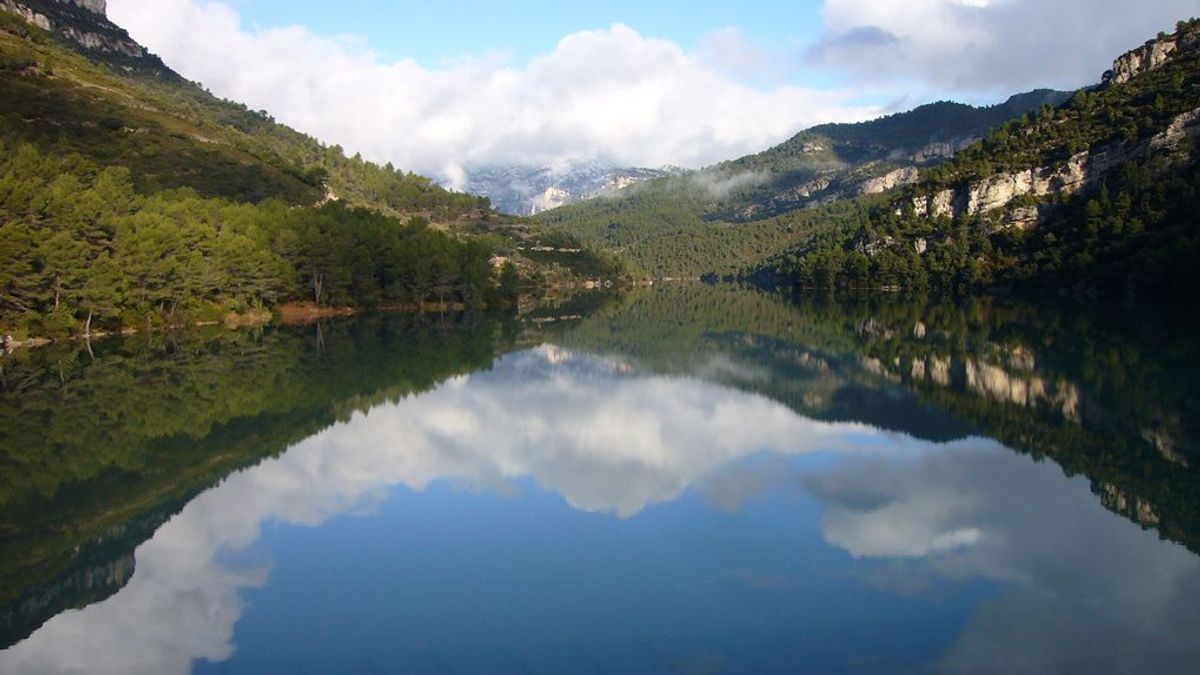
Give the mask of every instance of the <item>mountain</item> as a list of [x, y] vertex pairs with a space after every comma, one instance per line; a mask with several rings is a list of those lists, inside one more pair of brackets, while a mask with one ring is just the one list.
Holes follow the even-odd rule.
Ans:
[[[180, 77], [106, 18], [101, 0], [0, 0], [0, 331], [19, 340], [206, 322], [294, 302], [357, 307], [506, 303], [521, 285], [555, 285], [616, 274], [608, 259], [584, 250], [573, 238], [495, 213], [486, 199], [447, 190], [425, 177], [365, 161], [273, 121], [269, 114], [214, 97], [197, 84]], [[503, 294], [494, 264], [498, 255], [512, 264]], [[554, 241], [553, 255], [540, 251]]]
[[582, 164], [563, 170], [556, 170], [549, 167], [488, 167], [469, 171], [465, 192], [489, 198], [493, 206], [503, 213], [525, 216], [532, 215], [558, 207], [604, 196], [614, 196], [621, 190], [635, 183], [681, 173], [679, 169], [620, 168], [597, 164]]
[[948, 101], [927, 104], [908, 111], [857, 124], [827, 124], [811, 128], [766, 151], [716, 166], [713, 171], [734, 176], [748, 172], [764, 177], [729, 207], [728, 216], [739, 220], [780, 213], [814, 203], [878, 193], [916, 181], [920, 167], [937, 164], [982, 138], [989, 129], [1047, 105], [1056, 106], [1068, 100], [1072, 93], [1043, 89], [1015, 95], [1002, 103], [982, 108]]
[[846, 200], [874, 196], [916, 180], [922, 168], [938, 164], [982, 137], [989, 128], [1047, 105], [1055, 105], [1070, 96], [1063, 92], [1039, 90], [1011, 97], [1003, 103], [983, 108], [943, 101], [860, 124], [828, 124], [809, 129], [768, 150], [698, 171], [641, 182], [612, 199], [596, 200], [537, 214], [535, 219], [555, 229], [577, 235], [589, 244], [608, 246], [625, 254], [645, 275], [657, 277], [692, 277], [735, 273], [749, 261], [765, 259], [796, 245], [803, 235], [825, 231], [833, 222], [852, 222], [862, 216], [860, 204], [846, 204]]
[[1002, 125], [943, 165], [923, 171], [915, 184], [876, 207], [860, 222], [824, 238], [811, 238], [774, 266], [804, 286], [988, 287], [1010, 286], [1065, 290], [1084, 295], [1171, 296], [1192, 302], [1200, 254], [1200, 175], [1197, 169], [1196, 139], [1200, 137], [1200, 20], [1180, 21], [1174, 34], [1164, 34], [1119, 57], [1098, 86], [1078, 92], [1065, 104]]

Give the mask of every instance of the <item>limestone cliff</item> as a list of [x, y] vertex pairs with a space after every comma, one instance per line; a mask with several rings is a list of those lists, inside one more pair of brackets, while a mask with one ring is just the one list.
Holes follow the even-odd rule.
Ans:
[[[1117, 142], [1075, 154], [1059, 164], [1014, 172], [1000, 173], [960, 187], [918, 194], [912, 198], [913, 211], [919, 217], [952, 217], [981, 215], [1007, 207], [1017, 198], [1029, 196], [1037, 198], [1071, 195], [1081, 190], [1127, 160], [1152, 154], [1169, 154], [1176, 151], [1189, 139], [1200, 139], [1200, 108], [1176, 116], [1166, 128], [1146, 141], [1133, 143]], [[1003, 220], [1004, 224], [1025, 227], [1037, 222], [1036, 208], [1031, 219], [1030, 206], [1011, 208]]]
[[94, 59], [130, 71], [150, 72], [159, 75], [175, 76], [160, 60], [131, 38], [126, 31], [109, 21], [106, 15], [106, 0], [0, 0], [0, 9], [20, 16], [30, 23], [59, 37]]
[[1194, 48], [1200, 44], [1200, 30], [1181, 30], [1177, 33], [1170, 35], [1160, 35], [1157, 39], [1149, 40], [1145, 44], [1126, 53], [1116, 59], [1112, 69], [1104, 74], [1103, 80], [1107, 84], [1122, 84], [1141, 74], [1160, 68], [1171, 60], [1179, 49], [1185, 50]]

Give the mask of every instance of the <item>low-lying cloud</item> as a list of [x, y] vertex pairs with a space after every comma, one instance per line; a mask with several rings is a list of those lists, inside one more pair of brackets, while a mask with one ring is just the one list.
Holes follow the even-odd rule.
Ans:
[[755, 187], [768, 181], [771, 177], [767, 172], [746, 171], [730, 174], [718, 172], [697, 172], [689, 176], [692, 183], [698, 188], [707, 192], [713, 199], [724, 200], [734, 193], [741, 190]]

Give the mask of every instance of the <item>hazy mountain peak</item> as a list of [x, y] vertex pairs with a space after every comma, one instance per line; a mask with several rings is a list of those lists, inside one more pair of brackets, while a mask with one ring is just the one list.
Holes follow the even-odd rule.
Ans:
[[664, 167], [659, 169], [637, 168], [622, 168], [599, 162], [586, 162], [565, 166], [496, 166], [473, 169], [468, 172], [466, 188], [467, 193], [490, 198], [493, 205], [502, 212], [518, 215], [531, 215], [562, 206], [615, 193], [638, 182], [681, 173], [677, 167]]

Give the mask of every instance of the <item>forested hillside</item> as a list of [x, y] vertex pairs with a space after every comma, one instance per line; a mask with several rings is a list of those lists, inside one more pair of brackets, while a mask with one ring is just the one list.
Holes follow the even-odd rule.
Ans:
[[875, 195], [917, 179], [919, 167], [939, 163], [982, 135], [991, 127], [1049, 103], [1059, 103], [1069, 95], [1044, 89], [1013, 97], [999, 105], [979, 108], [944, 101], [861, 124], [829, 124], [810, 129], [767, 151], [691, 173], [638, 183], [612, 198], [603, 198], [542, 213], [536, 219], [554, 229], [575, 234], [590, 244], [608, 246], [628, 257], [643, 274], [659, 277], [691, 277], [735, 274], [763, 258], [776, 255], [816, 236], [862, 220]]
[[[0, 333], [47, 336], [204, 320], [289, 301], [348, 306], [415, 306], [425, 302], [501, 303], [501, 280], [488, 260], [497, 252], [508, 255], [551, 238], [546, 231], [494, 215], [487, 200], [445, 190], [428, 179], [353, 158], [275, 122], [267, 115], [214, 97], [169, 70], [101, 16], [68, 3], [35, 2], [42, 24], [101, 32], [115, 52], [85, 49], [16, 15], [0, 10]], [[607, 259], [582, 251], [547, 262], [523, 258], [525, 277], [555, 273], [601, 275], [613, 272]], [[504, 281], [509, 296], [521, 282], [514, 267]], [[554, 235], [561, 248], [579, 249], [570, 237]]]
[[779, 262], [777, 269], [805, 286], [878, 286], [975, 288], [1008, 285], [1069, 290], [1078, 293], [1192, 297], [1200, 254], [1200, 176], [1196, 167], [1195, 140], [1200, 132], [1200, 21], [1181, 22], [1175, 35], [1163, 35], [1118, 60], [1102, 85], [1076, 94], [1060, 108], [1045, 106], [1036, 114], [1004, 124], [946, 164], [923, 172], [918, 184], [872, 210], [868, 222], [805, 245]]

